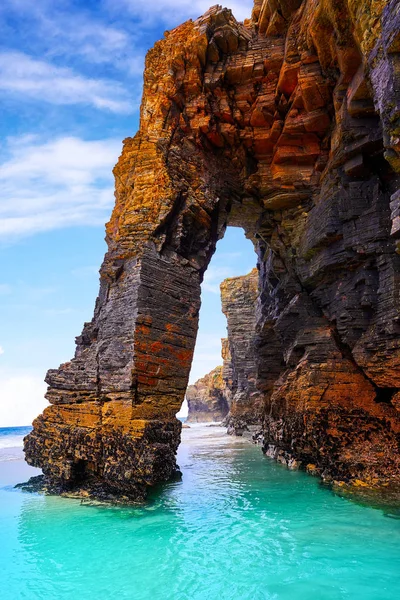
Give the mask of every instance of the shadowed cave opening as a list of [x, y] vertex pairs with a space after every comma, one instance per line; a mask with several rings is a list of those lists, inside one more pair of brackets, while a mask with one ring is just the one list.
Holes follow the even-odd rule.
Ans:
[[221, 390], [221, 385], [233, 385], [232, 374], [226, 371], [233, 370], [228, 366], [223, 345], [226, 349], [233, 345], [233, 340], [228, 340], [228, 329], [227, 316], [223, 311], [220, 285], [227, 280], [237, 281], [238, 286], [242, 278], [249, 274], [256, 267], [257, 257], [253, 244], [246, 236], [243, 228], [236, 226], [228, 226], [222, 239], [218, 241], [216, 250], [205, 273], [201, 289], [201, 306], [199, 318], [199, 327], [188, 386], [189, 394], [185, 394], [185, 399], [178, 416], [183, 417], [189, 416], [189, 421], [220, 420], [226, 416], [230, 408], [230, 400], [226, 397], [225, 388]]
[[93, 477], [94, 474], [93, 467], [87, 460], [79, 459], [73, 464], [72, 469], [72, 475], [71, 479], [74, 485], [80, 485], [84, 483], [86, 479]]
[[383, 403], [387, 404], [392, 405], [392, 400], [394, 395], [398, 392], [398, 388], [393, 388], [389, 387], [387, 388], [376, 388], [376, 395], [375, 402], [379, 403]]

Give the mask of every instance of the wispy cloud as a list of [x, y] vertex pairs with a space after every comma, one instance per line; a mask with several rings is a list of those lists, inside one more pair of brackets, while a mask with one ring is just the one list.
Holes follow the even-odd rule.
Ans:
[[120, 140], [87, 141], [74, 137], [66, 137], [44, 142], [32, 135], [24, 138], [9, 140], [8, 156], [0, 165], [0, 182], [3, 198], [0, 207], [0, 240], [10, 241], [39, 232], [75, 225], [103, 225], [109, 214], [114, 201], [113, 192], [112, 169], [121, 150]]
[[[58, 288], [53, 286], [33, 285], [23, 280], [17, 280], [12, 287], [6, 284], [5, 285], [8, 291], [4, 294], [1, 294], [1, 285], [0, 288], [0, 294], [4, 299], [1, 303], [1, 309], [12, 307], [17, 308], [21, 308], [21, 310], [26, 310], [27, 306], [32, 308], [36, 303], [41, 306], [44, 300], [57, 293]], [[17, 299], [22, 299], [23, 303], [17, 303]]]
[[44, 308], [43, 313], [49, 316], [60, 316], [70, 314], [74, 312], [75, 311], [71, 308], [53, 308], [49, 309], [45, 309]]
[[0, 344], [0, 355], [4, 354], [4, 350], [2, 346]]
[[[8, 35], [10, 50], [14, 45], [15, 36], [19, 42], [17, 49], [35, 57], [40, 56], [42, 60], [55, 62], [61, 66], [74, 68], [79, 72], [86, 72], [90, 69], [91, 78], [96, 73], [102, 73], [102, 67], [106, 67], [108, 76], [114, 76], [113, 81], [120, 81], [123, 77], [132, 84], [132, 79], [141, 77], [144, 66], [144, 58], [147, 45], [143, 39], [143, 31], [139, 23], [127, 23], [118, 10], [113, 16], [111, 25], [108, 11], [103, 11], [101, 2], [96, 6], [88, 7], [83, 4], [78, 5], [71, 0], [63, 0], [59, 3], [52, 0], [42, 0], [35, 2], [28, 0], [3, 0], [0, 6], [0, 28]], [[18, 36], [12, 35], [14, 25], [13, 21], [18, 23]], [[140, 80], [133, 83], [140, 86]]]
[[26, 54], [20, 52], [4, 51], [0, 53], [0, 89], [5, 93], [20, 96], [24, 101], [28, 98], [57, 105], [76, 105], [80, 104], [92, 106], [98, 109], [119, 113], [128, 113], [134, 109], [123, 86], [118, 82], [84, 77], [70, 68], [57, 66], [42, 60], [37, 60]]
[[29, 425], [32, 421], [48, 404], [44, 397], [46, 386], [43, 381], [43, 377], [35, 373], [28, 373], [19, 369], [0, 369], [0, 427]]
[[88, 266], [83, 266], [72, 270], [71, 272], [74, 277], [76, 277], [80, 279], [85, 279], [88, 277], [94, 277], [94, 276], [98, 277], [99, 275], [99, 266], [93, 265], [86, 265]]
[[[215, 354], [215, 350], [221, 352], [221, 338], [219, 335], [204, 333], [200, 331], [197, 338], [196, 343], [196, 351], [200, 354], [207, 352], [213, 351]], [[221, 358], [219, 353], [219, 358]]]
[[192, 384], [223, 362], [221, 355], [221, 338], [219, 335], [204, 333], [200, 330], [197, 339], [193, 361], [191, 370], [189, 383]]
[[111, 63], [118, 62], [123, 59], [132, 43], [132, 38], [123, 30], [105, 25], [88, 18], [81, 14], [59, 13], [53, 13], [49, 10], [46, 14], [42, 13], [39, 20], [41, 29], [57, 43], [48, 50], [49, 55], [62, 55], [70, 56], [76, 53], [89, 62], [96, 63]]
[[[152, 22], [155, 20], [160, 20], [168, 24], [177, 24], [183, 20], [190, 18], [196, 18], [201, 15], [210, 8], [211, 4], [210, 0], [158, 0], [154, 1], [144, 0], [121, 0], [118, 4], [118, 9], [121, 10], [121, 3], [129, 10], [131, 14], [143, 21]], [[250, 17], [252, 8], [254, 4], [253, 0], [227, 0], [223, 5], [231, 9], [235, 17], [239, 20], [243, 20]], [[105, 4], [110, 7], [116, 4], [111, 0], [105, 0]]]
[[53, 43], [46, 53], [47, 57], [60, 57], [64, 59], [76, 61], [76, 57], [91, 65], [106, 65], [112, 70], [119, 71], [118, 76], [121, 77], [122, 70], [129, 77], [142, 75], [144, 67], [145, 49], [139, 34], [125, 31], [121, 28], [107, 26], [78, 14], [54, 14], [51, 19], [47, 14], [41, 21], [41, 28], [48, 39], [52, 37]]
[[41, 302], [46, 298], [53, 295], [57, 292], [57, 288], [53, 286], [42, 286], [32, 285], [27, 283], [23, 281], [19, 281], [16, 288], [21, 296], [27, 301], [31, 304]]

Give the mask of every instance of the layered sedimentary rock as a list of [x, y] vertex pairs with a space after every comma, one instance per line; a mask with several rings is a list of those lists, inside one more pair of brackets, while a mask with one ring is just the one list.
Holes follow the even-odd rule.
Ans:
[[230, 392], [227, 388], [223, 378], [223, 366], [218, 366], [208, 374], [198, 380], [195, 384], [188, 386], [186, 396], [188, 407], [188, 417], [187, 422], [191, 423], [218, 422], [222, 421], [227, 415], [229, 411], [229, 399]]
[[147, 486], [168, 479], [173, 473], [181, 426], [175, 417], [185, 394], [197, 329], [201, 281], [217, 242], [229, 224], [242, 226], [257, 248], [260, 292], [256, 316], [257, 392], [262, 395], [266, 451], [282, 460], [296, 459], [328, 477], [350, 481], [358, 479], [370, 484], [400, 480], [399, 436], [400, 344], [399, 292], [400, 288], [399, 226], [400, 116], [399, 88], [400, 14], [397, 0], [256, 0], [251, 20], [239, 24], [229, 10], [217, 6], [195, 21], [190, 21], [168, 33], [147, 55], [139, 133], [126, 140], [115, 171], [117, 201], [107, 229], [108, 251], [100, 271], [101, 281], [94, 317], [79, 336], [74, 360], [47, 374], [49, 407], [36, 421], [24, 447], [28, 463], [42, 467], [48, 480], [61, 488], [92, 482], [135, 497], [144, 493]]
[[188, 420], [193, 422], [220, 421], [226, 417], [224, 423], [231, 433], [241, 433], [252, 425], [261, 425], [263, 414], [263, 397], [257, 390], [257, 353], [255, 341], [256, 315], [256, 304], [258, 296], [258, 270], [254, 269], [247, 275], [225, 279], [221, 285], [221, 296], [222, 308], [227, 320], [228, 338], [221, 339], [223, 366], [218, 367], [189, 387], [186, 394], [189, 408]]
[[257, 350], [255, 342], [256, 324], [256, 303], [258, 296], [258, 269], [253, 269], [248, 275], [226, 279], [221, 285], [221, 294], [222, 308], [227, 320], [229, 355], [229, 380], [226, 384], [230, 391], [231, 396], [229, 417], [225, 422], [231, 431], [241, 432], [250, 425], [257, 425], [261, 423], [263, 408], [263, 396], [259, 391], [257, 385]]

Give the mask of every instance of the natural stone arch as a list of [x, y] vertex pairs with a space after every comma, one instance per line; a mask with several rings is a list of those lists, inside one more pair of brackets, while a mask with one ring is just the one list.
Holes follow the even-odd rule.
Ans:
[[[395, 406], [376, 404], [377, 387], [398, 389], [399, 341], [395, 326], [399, 263], [390, 234], [389, 198], [397, 202], [395, 173], [382, 159], [384, 149], [395, 169], [398, 150], [394, 124], [399, 111], [390, 88], [379, 89], [375, 69], [390, 68], [398, 58], [398, 39], [392, 1], [384, 11], [374, 6], [373, 22], [380, 17], [382, 26], [370, 34], [369, 15], [358, 2], [316, 2], [256, 0], [251, 22], [237, 24], [230, 11], [217, 6], [196, 21], [188, 22], [168, 33], [147, 55], [139, 134], [126, 140], [116, 168], [116, 204], [107, 229], [108, 251], [101, 269], [101, 285], [93, 319], [78, 338], [75, 359], [48, 373], [50, 407], [36, 420], [25, 446], [28, 461], [42, 468], [49, 481], [59, 487], [73, 485], [77, 464], [93, 481], [134, 496], [143, 495], [146, 486], [172, 477], [181, 424], [175, 419], [186, 389], [196, 336], [202, 276], [227, 222], [242, 225], [253, 239], [259, 255], [260, 295], [258, 322], [260, 358], [278, 367], [263, 369], [270, 377], [261, 384], [266, 403], [266, 430], [272, 446], [307, 463], [316, 457], [326, 471], [333, 468], [328, 458], [313, 447], [313, 434], [319, 430], [318, 449], [343, 412], [345, 421], [360, 413], [359, 429], [366, 414], [377, 431], [376, 439], [392, 452], [397, 442], [398, 421]], [[352, 477], [352, 460], [342, 456], [338, 436], [328, 442], [340, 456], [342, 472]], [[349, 291], [350, 301], [333, 297], [340, 279]], [[368, 235], [366, 214], [373, 214], [377, 235]], [[354, 328], [343, 326], [345, 311], [354, 311]], [[389, 307], [376, 292], [375, 279], [390, 298]], [[379, 344], [379, 357], [372, 356], [368, 349], [371, 339]], [[390, 327], [394, 329], [375, 338], [376, 325]], [[373, 47], [378, 54], [369, 64], [371, 77], [367, 77], [367, 60]], [[363, 228], [358, 239], [349, 229], [348, 223]], [[347, 455], [353, 457], [360, 449], [349, 442]], [[390, 457], [391, 471], [399, 471], [393, 452]], [[391, 118], [380, 115], [390, 102]], [[394, 234], [398, 217], [394, 204]], [[273, 340], [272, 353], [265, 339]]]

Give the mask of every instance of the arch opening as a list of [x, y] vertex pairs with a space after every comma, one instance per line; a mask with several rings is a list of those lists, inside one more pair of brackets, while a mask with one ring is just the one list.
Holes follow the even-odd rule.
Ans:
[[[245, 380], [248, 388], [250, 380], [254, 380], [255, 362], [251, 336], [254, 327], [258, 276], [255, 267], [257, 259], [253, 243], [245, 237], [243, 228], [228, 226], [223, 237], [217, 244], [216, 251], [211, 260], [204, 277], [201, 294], [202, 302], [199, 321], [199, 328], [186, 397], [184, 404], [188, 405], [188, 422], [224, 421], [230, 412], [236, 392], [243, 387]], [[246, 359], [241, 362], [240, 357]]]
[[[127, 139], [115, 170], [116, 204], [106, 230], [108, 249], [100, 274], [100, 291], [92, 321], [84, 325], [73, 360], [47, 372], [49, 408], [37, 419], [24, 445], [28, 462], [43, 469], [51, 481], [68, 481], [71, 456], [95, 465], [104, 484], [128, 495], [173, 477], [181, 427], [176, 418], [188, 383], [198, 326], [201, 284], [217, 243], [228, 225], [243, 227], [258, 254], [258, 286], [254, 338], [257, 361], [256, 391], [263, 407], [264, 451], [289, 466], [311, 466], [327, 480], [400, 481], [400, 455], [398, 451], [400, 376], [400, 338], [398, 334], [398, 299], [400, 294], [398, 140], [394, 125], [399, 111], [390, 84], [382, 90], [380, 73], [393, 70], [397, 59], [397, 21], [390, 5], [382, 14], [382, 29], [367, 37], [359, 29], [366, 21], [348, 12], [320, 9], [309, 12], [313, 3], [303, 2], [298, 11], [288, 7], [285, 19], [272, 19], [267, 3], [257, 0], [251, 21], [239, 24], [228, 10], [215, 5], [206, 14], [167, 33], [147, 56], [140, 129], [136, 137]], [[320, 33], [333, 29], [341, 34], [327, 47]], [[378, 389], [391, 389], [390, 401], [376, 401]], [[390, 165], [382, 172], [383, 157]]]

